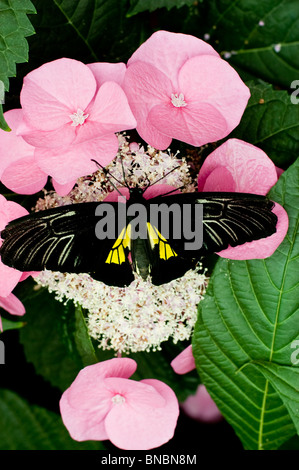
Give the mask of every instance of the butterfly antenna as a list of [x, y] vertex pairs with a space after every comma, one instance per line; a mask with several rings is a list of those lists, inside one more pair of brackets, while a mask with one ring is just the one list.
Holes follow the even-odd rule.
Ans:
[[162, 198], [163, 197], [172, 193], [181, 189], [184, 189], [185, 188], [184, 184], [183, 186], [176, 188], [175, 188], [172, 190], [166, 193], [161, 194]]
[[[100, 164], [100, 163], [93, 159], [90, 160], [94, 162], [94, 163], [102, 169], [105, 175], [109, 175], [109, 176], [117, 181], [122, 187], [124, 186], [122, 182], [118, 180], [115, 176], [111, 174], [109, 170], [108, 170]], [[116, 191], [126, 200], [126, 197], [122, 194], [114, 183], [110, 179], [109, 181]]]
[[[181, 168], [179, 167], [181, 166], [176, 166], [161, 177], [153, 183], [150, 183], [149, 181], [148, 187], [147, 185], [146, 190], [149, 186], [153, 186], [154, 185], [166, 177], [171, 173], [177, 169]], [[148, 180], [148, 177], [147, 178]]]
[[123, 159], [121, 155], [120, 160], [121, 160], [122, 172], [123, 176], [124, 184], [129, 190], [130, 188], [126, 181], [125, 168], [124, 170]]
[[146, 186], [145, 190], [153, 184], [151, 183], [147, 174], [145, 174], [146, 178], [147, 182], [148, 180], [148, 185]]

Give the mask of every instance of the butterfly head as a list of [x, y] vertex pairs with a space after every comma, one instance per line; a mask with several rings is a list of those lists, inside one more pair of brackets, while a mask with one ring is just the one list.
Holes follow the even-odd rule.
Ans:
[[143, 195], [146, 189], [147, 188], [144, 188], [136, 186], [137, 187], [133, 187], [129, 188], [130, 197], [130, 201], [131, 200], [137, 201], [143, 199]]

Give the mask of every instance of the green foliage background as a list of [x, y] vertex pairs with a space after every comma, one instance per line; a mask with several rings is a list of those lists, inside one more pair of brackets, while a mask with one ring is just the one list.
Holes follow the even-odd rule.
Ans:
[[[214, 269], [206, 298], [200, 305], [193, 346], [198, 371], [182, 376], [174, 374], [168, 363], [187, 345], [166, 345], [161, 352], [131, 355], [138, 361], [138, 379], [153, 377], [164, 381], [172, 387], [181, 401], [194, 391], [200, 379], [204, 382], [227, 421], [211, 428], [181, 420], [172, 445], [176, 449], [186, 450], [192, 443], [200, 451], [205, 448], [256, 449], [298, 448], [299, 414], [299, 378], [298, 365], [291, 363], [291, 343], [299, 338], [298, 291], [298, 200], [299, 98], [289, 96], [295, 91], [294, 81], [299, 80], [299, 4], [298, 0], [90, 0], [0, 0], [0, 77], [6, 90], [4, 110], [20, 107], [19, 96], [24, 75], [44, 63], [62, 57], [69, 57], [88, 63], [97, 61], [126, 62], [130, 56], [154, 31], [162, 29], [190, 34], [207, 41], [235, 68], [251, 90], [251, 97], [240, 124], [228, 137], [237, 137], [262, 148], [279, 168], [286, 169], [269, 196], [286, 208], [290, 221], [289, 234], [274, 255], [266, 260], [240, 262], [219, 259]], [[87, 335], [82, 311], [70, 304], [64, 306], [43, 290], [35, 291], [33, 282], [28, 280], [18, 285], [15, 292], [26, 306], [26, 316], [17, 321], [2, 311], [4, 332], [1, 337], [6, 345], [7, 364], [0, 366], [1, 398], [0, 403], [0, 449], [74, 449], [89, 450], [102, 449], [104, 444], [92, 442], [79, 444], [70, 439], [60, 420], [57, 403], [60, 395], [85, 365], [109, 358], [112, 354], [98, 351]], [[2, 193], [29, 208], [33, 199], [10, 194], [2, 187]], [[18, 359], [28, 365], [18, 380]], [[0, 112], [0, 126], [4, 132], [9, 128]], [[17, 359], [10, 366], [9, 357], [14, 354]], [[186, 147], [174, 142], [183, 152]]]

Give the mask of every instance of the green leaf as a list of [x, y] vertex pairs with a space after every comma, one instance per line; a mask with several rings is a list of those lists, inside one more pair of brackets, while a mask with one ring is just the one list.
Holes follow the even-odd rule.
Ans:
[[[32, 284], [28, 285], [27, 281], [18, 287], [18, 296], [24, 304], [27, 312], [23, 318], [26, 322], [26, 326], [20, 330], [20, 341], [23, 345], [26, 359], [33, 364], [37, 373], [41, 375], [53, 385], [58, 387], [63, 391], [72, 383], [79, 371], [83, 368], [83, 364], [78, 352], [71, 347], [69, 341], [66, 337], [68, 333], [65, 328], [65, 323], [66, 308], [64, 304], [56, 300], [53, 294], [50, 294], [46, 289], [40, 288], [34, 292]], [[67, 311], [68, 316], [72, 315], [75, 319], [75, 307], [70, 304]]]
[[297, 434], [296, 436], [294, 436], [290, 439], [285, 442], [279, 449], [280, 450], [299, 450], [299, 438]]
[[60, 416], [39, 406], [30, 404], [13, 392], [6, 390], [0, 390], [0, 450], [95, 450], [104, 449], [102, 443], [89, 441], [80, 443], [72, 440], [63, 424]]
[[294, 0], [241, 0], [232, 2], [231, 0], [211, 0], [208, 5], [207, 22], [211, 28], [205, 32], [210, 34], [212, 44], [227, 57], [230, 53], [230, 63], [237, 66], [245, 71], [265, 80], [288, 88], [292, 81], [298, 79], [299, 73], [299, 2]]
[[[37, 373], [41, 375], [53, 385], [58, 387], [63, 391], [72, 383], [76, 376], [83, 367], [115, 357], [115, 351], [103, 351], [96, 347], [97, 341], [92, 342], [87, 332], [85, 319], [81, 307], [74, 307], [71, 301], [65, 305], [57, 300], [45, 289], [32, 290], [33, 282], [29, 287], [22, 282], [16, 293], [23, 302], [26, 308], [26, 313], [23, 318], [26, 323], [20, 334], [20, 340], [24, 347], [26, 359], [33, 364]], [[180, 353], [184, 346], [167, 343], [163, 346], [162, 351], [130, 354], [129, 356], [137, 362], [138, 368], [132, 379], [137, 380], [148, 378], [155, 378], [168, 384], [175, 392], [180, 401], [184, 400], [195, 391], [199, 383], [197, 371], [180, 377], [174, 372], [170, 365], [171, 360]]]
[[[34, 30], [26, 14], [32, 14], [36, 12], [32, 3], [28, 0], [1, 0], [0, 5], [0, 80], [4, 86], [4, 90], [8, 91], [9, 87], [9, 78], [16, 76], [16, 64], [28, 61], [28, 44], [25, 38], [35, 33]], [[0, 109], [0, 128], [8, 132], [9, 128], [3, 117], [2, 106]]]
[[260, 361], [258, 361], [253, 364], [259, 369], [266, 379], [270, 381], [273, 387], [279, 395], [288, 410], [291, 417], [296, 427], [298, 435], [299, 433], [299, 368], [288, 366], [283, 366], [278, 364]]
[[[221, 259], [216, 264], [205, 299], [200, 303], [199, 316], [193, 339], [193, 349], [198, 370], [201, 378], [226, 419], [233, 427], [246, 449], [276, 449], [297, 432], [290, 414], [290, 405], [277, 390], [277, 381], [269, 380], [253, 363], [274, 363], [287, 368], [291, 374], [293, 345], [299, 338], [298, 285], [298, 259], [299, 241], [297, 237], [298, 229], [298, 201], [299, 160], [283, 173], [275, 187], [270, 192], [269, 197], [284, 206], [289, 216], [289, 228], [287, 236], [272, 256], [264, 260], [236, 261]], [[292, 383], [296, 380], [297, 371], [294, 367]], [[292, 402], [292, 395], [287, 398]]]
[[26, 322], [16, 321], [4, 318], [5, 317], [1, 316], [1, 320], [2, 324], [3, 332], [9, 330], [13, 329], [17, 329], [21, 328], [25, 326]]
[[175, 7], [180, 8], [184, 6], [190, 6], [194, 4], [194, 0], [130, 0], [131, 6], [129, 11], [127, 15], [129, 17], [137, 14], [141, 12], [147, 11], [151, 12], [157, 9], [161, 8], [165, 8], [169, 10]]
[[0, 129], [1, 129], [7, 132], [11, 131], [11, 130], [6, 122], [4, 117], [3, 114], [3, 108], [1, 104], [0, 107]]
[[127, 61], [130, 56], [143, 40], [148, 21], [143, 22], [133, 18], [126, 17], [128, 7], [127, 0], [56, 0], [52, 0], [61, 14], [65, 17], [66, 23], [72, 27], [76, 36], [85, 44], [88, 49], [93, 61], [111, 61], [112, 57], [116, 61]]
[[74, 308], [73, 302], [68, 302], [66, 311], [68, 313], [62, 317], [63, 334], [71, 355], [77, 362], [82, 364], [82, 368], [84, 367], [98, 362], [96, 354], [90, 337], [88, 333], [85, 319], [83, 313], [82, 308], [78, 306]]
[[285, 169], [296, 160], [299, 153], [299, 105], [295, 105], [291, 103], [290, 97], [286, 91], [278, 91], [273, 89], [272, 86], [263, 82], [255, 84], [253, 81], [247, 83], [251, 92], [251, 97], [246, 108], [239, 125], [230, 135], [229, 138], [239, 138], [259, 147], [267, 153], [277, 166]]

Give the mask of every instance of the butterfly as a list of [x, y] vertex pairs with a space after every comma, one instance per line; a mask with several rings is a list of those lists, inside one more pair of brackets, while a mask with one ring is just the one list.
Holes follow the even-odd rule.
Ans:
[[[255, 240], [268, 237], [276, 232], [277, 217], [272, 211], [274, 203], [263, 196], [244, 193], [214, 192], [200, 193], [199, 192], [162, 195], [147, 200], [144, 195], [148, 188], [132, 187], [127, 186], [129, 190], [129, 198], [126, 205], [128, 211], [137, 205], [142, 208], [145, 215], [140, 223], [144, 236], [133, 236], [135, 219], [127, 215], [117, 227], [114, 237], [99, 237], [96, 228], [99, 223], [104, 226], [104, 215], [98, 216], [105, 203], [111, 214], [107, 222], [115, 226], [120, 214], [120, 204], [116, 202], [87, 202], [58, 207], [30, 214], [10, 222], [0, 234], [3, 241], [0, 252], [3, 263], [21, 271], [37, 271], [48, 270], [73, 273], [89, 273], [93, 278], [109, 285], [123, 287], [128, 285], [135, 279], [134, 272], [145, 280], [150, 276], [151, 282], [156, 285], [167, 283], [182, 276], [207, 254], [220, 251], [230, 246], [234, 247]], [[189, 218], [181, 217], [179, 225], [171, 224], [166, 237], [163, 228], [163, 215], [153, 223], [149, 216], [151, 209], [162, 204], [164, 208], [175, 207], [177, 212], [182, 213], [185, 207], [191, 208], [188, 213]], [[185, 234], [186, 219], [190, 225], [190, 229], [196, 225], [197, 207], [201, 207], [202, 243], [200, 247], [186, 248], [191, 238]], [[180, 229], [180, 237], [176, 236], [175, 229]]]

